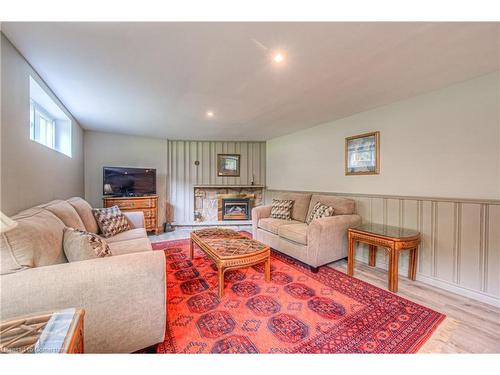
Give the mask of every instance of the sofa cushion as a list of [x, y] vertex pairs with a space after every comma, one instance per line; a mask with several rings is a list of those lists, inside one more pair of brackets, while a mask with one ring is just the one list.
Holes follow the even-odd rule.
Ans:
[[109, 208], [95, 208], [91, 210], [97, 222], [103, 237], [107, 238], [116, 235], [120, 233], [131, 229], [128, 221], [125, 216], [121, 211], [118, 206], [113, 206]]
[[292, 200], [285, 200], [273, 199], [272, 202], [271, 213], [270, 217], [275, 219], [290, 220], [291, 220], [291, 212], [293, 205], [294, 201]]
[[314, 206], [311, 212], [310, 212], [306, 221], [306, 224], [310, 224], [313, 220], [325, 217], [329, 217], [333, 215], [334, 213], [334, 208], [330, 206], [324, 204], [320, 202], [317, 202]]
[[129, 230], [128, 230], [106, 239], [107, 242], [110, 243], [121, 241], [124, 241], [133, 239], [144, 238], [148, 238], [147, 235], [145, 228], [137, 228]]
[[146, 251], [152, 251], [152, 246], [150, 240], [147, 238], [139, 238], [137, 239], [133, 239], [125, 241], [121, 241], [109, 243], [110, 250], [113, 256], [139, 252]]
[[326, 205], [333, 207], [334, 211], [334, 215], [338, 215], [353, 214], [355, 209], [355, 204], [354, 200], [336, 196], [328, 195], [320, 195], [314, 194], [311, 199], [308, 214], [309, 215], [312, 211], [316, 203], [320, 202]]
[[291, 224], [279, 226], [278, 231], [279, 236], [288, 240], [302, 244], [307, 246], [307, 231], [308, 225], [304, 223], [299, 223], [297, 224]]
[[311, 198], [311, 194], [301, 193], [280, 193], [277, 199], [293, 200], [294, 202], [291, 215], [292, 219], [298, 221], [305, 222], [308, 212], [310, 202]]
[[277, 235], [278, 233], [278, 228], [283, 225], [286, 225], [300, 223], [299, 221], [291, 220], [286, 220], [270, 218], [261, 218], [258, 223], [258, 227], [262, 229]]
[[63, 230], [65, 226], [63, 222], [56, 216], [52, 213], [42, 208], [33, 208], [22, 212], [11, 218], [19, 224], [13, 229], [0, 235], [0, 255], [1, 274], [6, 274], [20, 271], [27, 268], [57, 264], [63, 263], [67, 262], [63, 249]]
[[85, 231], [86, 229], [82, 220], [77, 212], [72, 205], [65, 201], [57, 200], [58, 201], [53, 201], [43, 205], [39, 206], [51, 212], [55, 215], [68, 227], [69, 227]]
[[63, 247], [66, 256], [69, 262], [81, 261], [103, 257], [112, 255], [111, 254], [109, 246], [104, 239], [96, 234], [67, 227], [64, 228]]
[[98, 233], [99, 229], [98, 225], [92, 213], [92, 208], [88, 202], [83, 199], [79, 197], [74, 197], [67, 200], [68, 203], [72, 205], [72, 207], [76, 210], [80, 217], [84, 225], [87, 232]]

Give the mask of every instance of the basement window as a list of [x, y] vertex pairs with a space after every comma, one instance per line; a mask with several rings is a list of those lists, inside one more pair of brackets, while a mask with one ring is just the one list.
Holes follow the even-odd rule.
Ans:
[[32, 76], [30, 76], [30, 139], [49, 148], [62, 153], [68, 157], [72, 157], [72, 153], [71, 130], [72, 124], [70, 119], [60, 107]]

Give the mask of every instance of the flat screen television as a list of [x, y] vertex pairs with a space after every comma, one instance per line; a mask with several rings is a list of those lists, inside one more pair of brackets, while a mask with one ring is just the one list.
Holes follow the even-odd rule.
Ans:
[[150, 168], [109, 167], [103, 167], [103, 194], [109, 196], [139, 196], [152, 195], [156, 194], [156, 169]]

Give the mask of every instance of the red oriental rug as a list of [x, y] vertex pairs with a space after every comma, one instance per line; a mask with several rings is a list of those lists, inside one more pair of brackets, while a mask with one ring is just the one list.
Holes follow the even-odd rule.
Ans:
[[272, 282], [264, 282], [263, 265], [228, 271], [225, 276], [225, 294], [221, 300], [217, 294], [217, 273], [212, 261], [196, 246], [193, 261], [189, 260], [188, 251], [189, 239], [153, 243], [153, 249], [165, 251], [167, 266], [167, 328], [165, 341], [157, 346], [157, 353], [415, 353], [429, 338], [446, 316], [326, 266], [322, 267], [317, 274], [311, 273], [305, 265], [276, 251], [272, 251]]

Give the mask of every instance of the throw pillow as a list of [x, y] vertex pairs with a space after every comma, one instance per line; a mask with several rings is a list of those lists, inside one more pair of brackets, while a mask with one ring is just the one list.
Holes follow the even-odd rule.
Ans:
[[101, 231], [103, 237], [107, 238], [128, 230], [130, 229], [129, 224], [125, 216], [120, 210], [118, 206], [112, 206], [114, 207], [106, 208], [92, 209], [93, 214], [96, 220]]
[[63, 247], [68, 262], [74, 262], [103, 257], [112, 255], [111, 254], [109, 246], [105, 240], [96, 234], [68, 227], [64, 228]]
[[294, 201], [292, 200], [285, 200], [273, 199], [272, 203], [271, 214], [271, 218], [286, 220], [291, 220], [291, 212], [293, 205]]
[[320, 202], [316, 203], [306, 221], [306, 224], [310, 224], [313, 220], [325, 217], [329, 217], [333, 215], [334, 211], [334, 208], [330, 206], [325, 205]]

